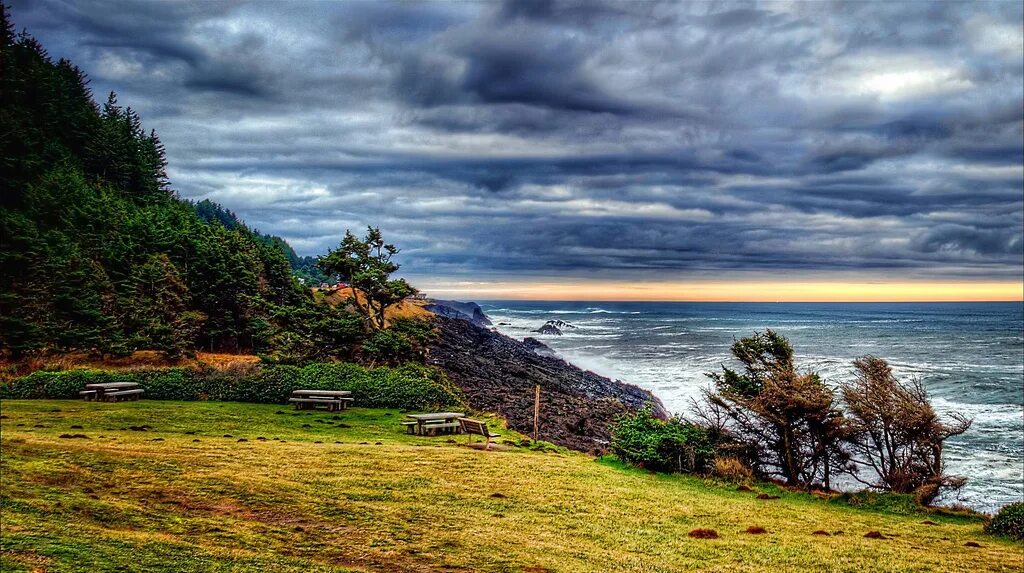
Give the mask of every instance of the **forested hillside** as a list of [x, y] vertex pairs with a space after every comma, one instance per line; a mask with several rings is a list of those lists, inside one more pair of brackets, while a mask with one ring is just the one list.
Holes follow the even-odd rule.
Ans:
[[[263, 242], [279, 248], [285, 255], [291, 267], [293, 275], [303, 280], [306, 284], [313, 285], [337, 278], [327, 276], [317, 265], [317, 258], [312, 256], [299, 256], [289, 244], [282, 237], [266, 234], [261, 234], [256, 230], [257, 238]], [[208, 222], [217, 222], [229, 229], [246, 226], [233, 212], [219, 204], [208, 199], [205, 199], [194, 204], [195, 211], [200, 218]]]
[[101, 107], [93, 99], [85, 73], [67, 60], [53, 61], [39, 43], [26, 34], [16, 35], [5, 6], [3, 18], [0, 154], [0, 268], [0, 348], [15, 357], [31, 352], [83, 350], [100, 353], [125, 354], [141, 348], [158, 349], [174, 355], [196, 350], [273, 352], [298, 359], [346, 358], [364, 335], [358, 315], [314, 301], [313, 295], [293, 278], [292, 266], [312, 268], [304, 273], [310, 281], [322, 278], [312, 258], [300, 259], [283, 240], [251, 231], [228, 211], [213, 203], [195, 205], [177, 198], [166, 177], [164, 150], [155, 132], [144, 130], [138, 115], [111, 95]]

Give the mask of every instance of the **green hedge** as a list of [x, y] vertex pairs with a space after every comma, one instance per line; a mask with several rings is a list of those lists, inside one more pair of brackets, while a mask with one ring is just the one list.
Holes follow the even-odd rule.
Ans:
[[463, 394], [438, 369], [412, 364], [399, 367], [368, 369], [352, 363], [314, 363], [301, 368], [287, 365], [244, 365], [223, 369], [201, 368], [164, 368], [114, 372], [84, 369], [55, 372], [37, 372], [0, 385], [0, 398], [11, 399], [49, 398], [54, 399], [76, 398], [86, 384], [113, 382], [137, 382], [145, 391], [145, 398], [161, 400], [209, 400], [263, 403], [285, 403], [293, 390], [304, 388], [352, 391], [356, 406], [409, 409], [430, 409], [464, 405]]
[[611, 450], [621, 461], [655, 471], [691, 473], [706, 472], [714, 462], [715, 454], [714, 442], [706, 429], [678, 418], [662, 420], [654, 416], [650, 406], [633, 413], [622, 416], [612, 428]]
[[1024, 541], [1024, 502], [1015, 502], [1006, 505], [1000, 509], [986, 526], [985, 531], [990, 534], [1009, 538], [1018, 541]]

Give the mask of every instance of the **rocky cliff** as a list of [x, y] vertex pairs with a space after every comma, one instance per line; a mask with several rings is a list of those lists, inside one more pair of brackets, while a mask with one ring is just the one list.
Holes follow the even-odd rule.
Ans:
[[533, 432], [533, 409], [535, 384], [541, 386], [540, 438], [573, 449], [594, 453], [605, 452], [610, 436], [610, 426], [619, 415], [651, 403], [659, 415], [666, 416], [662, 403], [648, 391], [580, 369], [558, 358], [535, 353], [528, 345], [465, 320], [437, 316], [435, 320], [439, 335], [429, 352], [428, 362], [442, 369], [466, 393], [470, 406], [478, 410], [494, 412], [504, 417], [512, 428], [526, 434]]
[[479, 326], [490, 326], [491, 322], [478, 304], [471, 302], [465, 302], [446, 300], [428, 299], [424, 308], [438, 315], [469, 321]]

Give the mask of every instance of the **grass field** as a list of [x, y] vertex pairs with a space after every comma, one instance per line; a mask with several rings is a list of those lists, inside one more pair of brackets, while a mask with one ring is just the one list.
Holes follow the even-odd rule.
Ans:
[[[73, 401], [3, 401], [0, 567], [3, 571], [666, 571], [1020, 571], [1024, 565], [1024, 547], [983, 535], [978, 519], [854, 507], [763, 486], [749, 492], [691, 477], [656, 475], [575, 453], [507, 446], [499, 452], [465, 448], [466, 436], [425, 438], [402, 434], [397, 411], [354, 409], [340, 414], [296, 413], [282, 406], [208, 402], [135, 402], [114, 404]], [[696, 528], [716, 529], [719, 539], [692, 539], [686, 534]], [[777, 493], [782, 499], [758, 500], [757, 492]], [[881, 531], [885, 539], [864, 538], [868, 531]], [[755, 525], [768, 531], [759, 535], [744, 532]]]

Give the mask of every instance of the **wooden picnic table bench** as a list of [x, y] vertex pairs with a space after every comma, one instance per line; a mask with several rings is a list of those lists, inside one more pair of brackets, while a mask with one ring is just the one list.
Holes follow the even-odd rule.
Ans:
[[138, 400], [144, 392], [138, 383], [128, 382], [114, 382], [110, 383], [95, 383], [85, 385], [85, 389], [78, 393], [86, 400], [109, 401], [132, 400]]
[[459, 428], [459, 422], [427, 422], [422, 425], [423, 432], [435, 435], [440, 431], [444, 431], [447, 433], [457, 432]]
[[292, 395], [296, 397], [313, 396], [346, 397], [350, 397], [352, 393], [351, 391], [318, 390], [304, 389], [302, 390], [296, 390], [292, 392]]
[[489, 449], [492, 438], [501, 437], [497, 434], [492, 434], [487, 426], [486, 422], [463, 417], [458, 420], [460, 426], [463, 433], [469, 434], [469, 441], [472, 441], [472, 435], [476, 434], [482, 436], [486, 439], [486, 444], [485, 449]]
[[137, 400], [144, 392], [144, 390], [140, 388], [133, 389], [121, 390], [113, 392], [108, 392], [104, 394], [104, 398], [112, 398], [116, 400], [126, 399]]
[[90, 390], [88, 389], [107, 390], [118, 389], [137, 388], [140, 384], [132, 382], [113, 382], [111, 383], [94, 383], [85, 385], [85, 389]]
[[334, 391], [326, 390], [305, 389], [292, 391], [292, 396], [288, 401], [294, 404], [297, 410], [308, 409], [314, 409], [320, 406], [325, 406], [328, 411], [339, 411], [347, 408], [354, 399], [350, 397], [351, 391]]
[[427, 435], [428, 431], [434, 435], [440, 430], [445, 430], [449, 433], [454, 433], [459, 430], [458, 419], [464, 417], [465, 413], [455, 412], [439, 412], [437, 413], [413, 414], [406, 415], [416, 424], [413, 426], [407, 422], [403, 422], [410, 434], [413, 433], [413, 428], [418, 435]]

